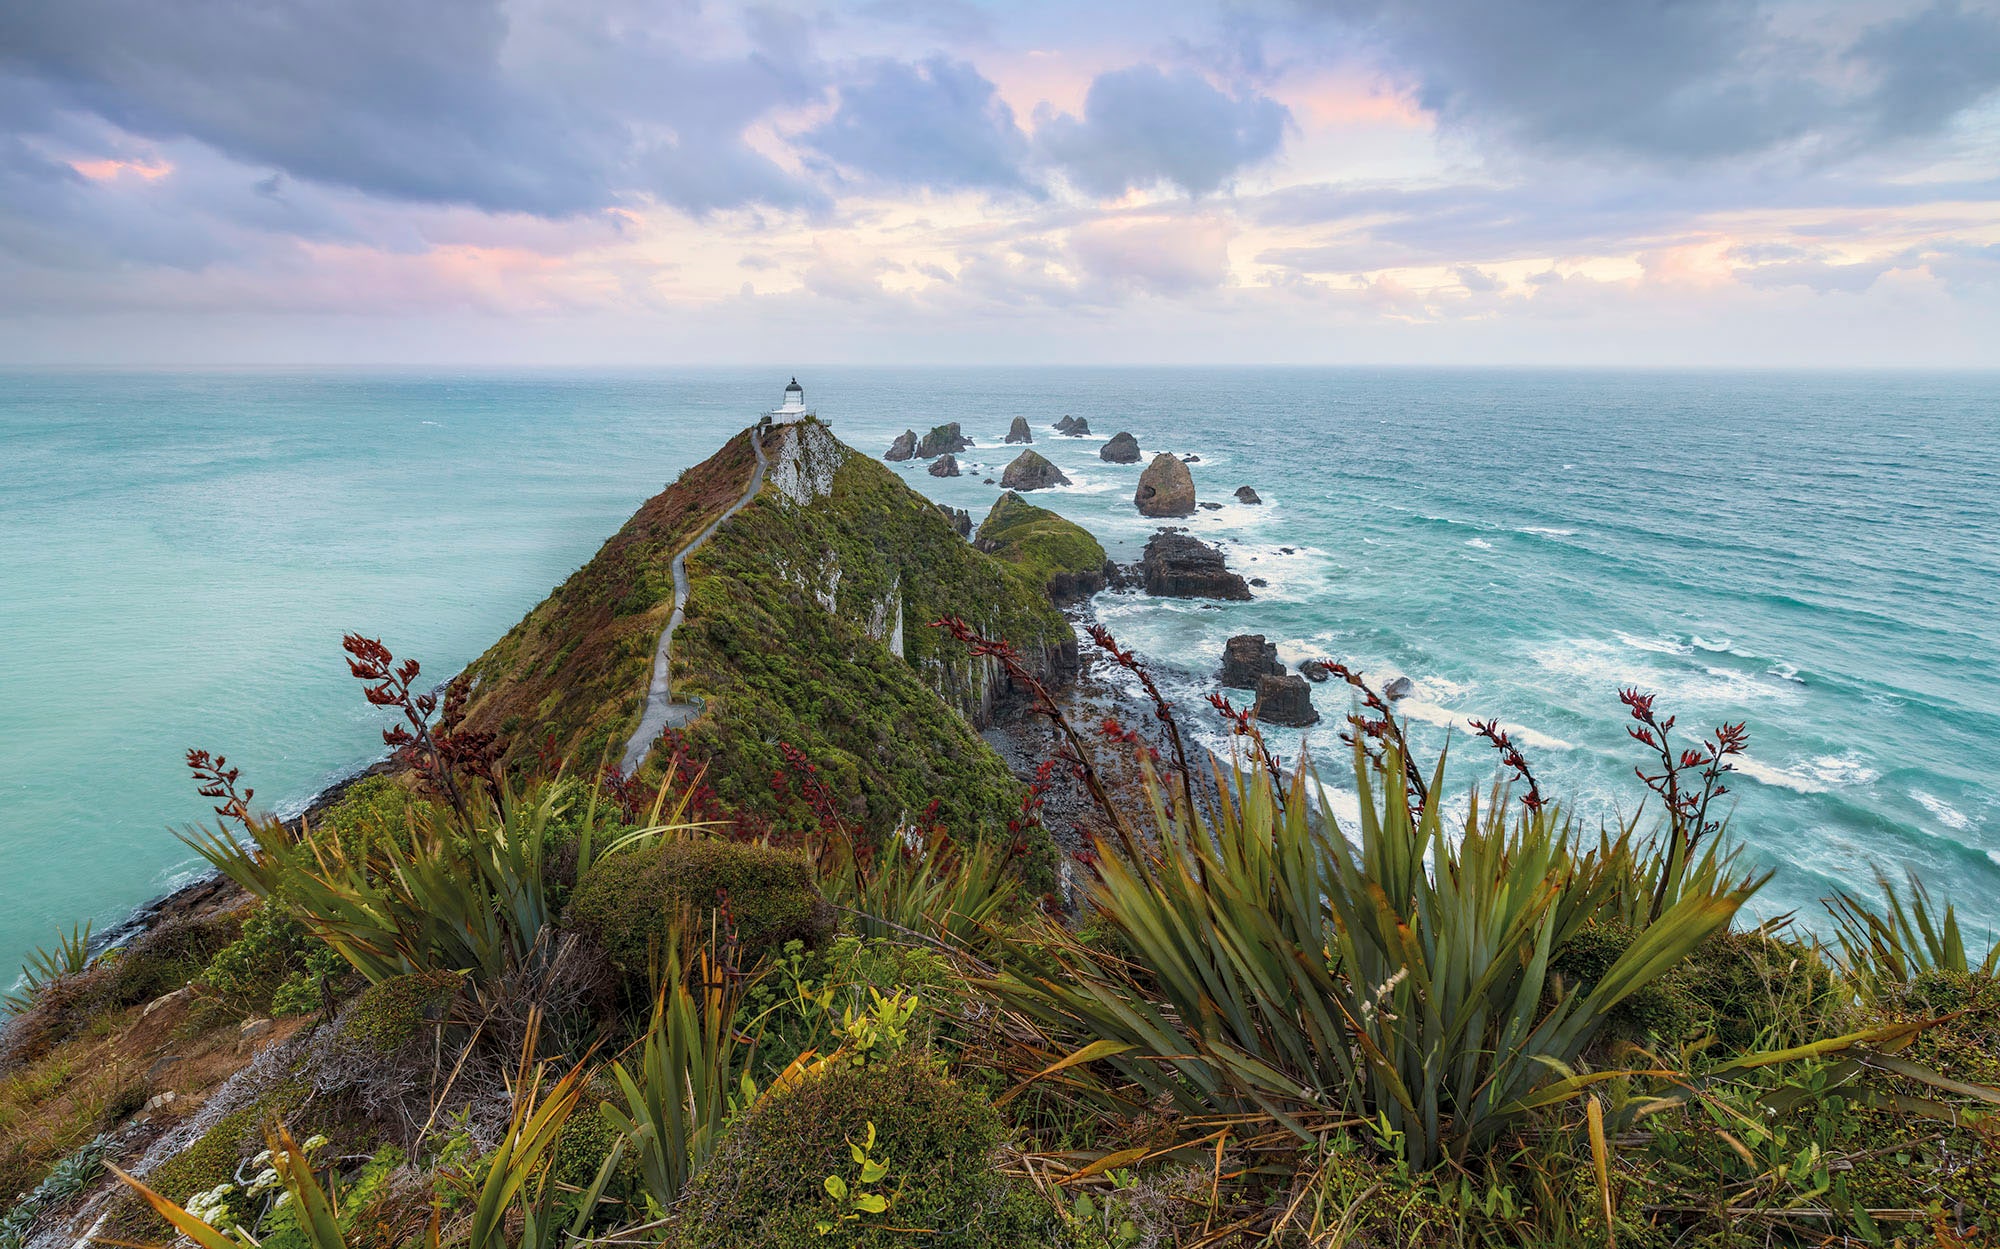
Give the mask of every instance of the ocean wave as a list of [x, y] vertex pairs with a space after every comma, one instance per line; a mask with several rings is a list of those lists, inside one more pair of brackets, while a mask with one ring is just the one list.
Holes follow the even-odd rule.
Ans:
[[1804, 678], [1800, 676], [1797, 667], [1782, 661], [1775, 663], [1766, 671], [1766, 675], [1773, 676], [1786, 681], [1801, 685], [1805, 684]]
[[1490, 550], [1494, 549], [1492, 544], [1480, 538], [1474, 538], [1467, 540], [1466, 545], [1472, 547], [1483, 550]]
[[1733, 706], [1749, 700], [1789, 699], [1796, 696], [1793, 686], [1763, 679], [1760, 675], [1719, 668], [1686, 669], [1648, 664], [1630, 652], [1635, 651], [1678, 657], [1686, 653], [1669, 643], [1620, 635], [1621, 647], [1598, 639], [1569, 639], [1530, 648], [1526, 657], [1548, 673], [1582, 680], [1602, 689], [1633, 687], [1659, 692], [1670, 705], [1685, 703], [1720, 703]]
[[1683, 656], [1691, 653], [1690, 647], [1673, 636], [1653, 639], [1639, 638], [1621, 631], [1614, 633], [1620, 642], [1629, 647], [1640, 650], [1664, 654]]
[[1567, 537], [1576, 535], [1578, 530], [1571, 528], [1534, 526], [1526, 526], [1515, 531], [1523, 534], [1548, 537]]
[[1816, 794], [1826, 792], [1829, 786], [1812, 776], [1763, 763], [1747, 756], [1738, 756], [1733, 762], [1733, 771], [1765, 785], [1780, 787], [1804, 794]]
[[1840, 755], [1821, 755], [1809, 760], [1806, 766], [1820, 779], [1832, 785], [1866, 785], [1879, 778], [1881, 772], [1864, 758], [1853, 752]]
[[1956, 832], [1970, 831], [1973, 827], [1973, 820], [1959, 809], [1937, 796], [1921, 790], [1912, 790], [1910, 796], [1927, 810], [1941, 823]]
[[[1469, 721], [1477, 717], [1465, 712], [1446, 708], [1419, 698], [1404, 698], [1394, 704], [1397, 712], [1404, 717], [1463, 732], [1470, 732]], [[1502, 721], [1499, 726], [1519, 745], [1532, 749], [1547, 751], [1570, 751], [1576, 749], [1573, 743], [1518, 723]]]
[[1694, 648], [1714, 653], [1727, 653], [1745, 657], [1749, 657], [1746, 652], [1736, 649], [1732, 641], [1728, 639], [1710, 640], [1696, 634], [1691, 636], [1690, 643]]

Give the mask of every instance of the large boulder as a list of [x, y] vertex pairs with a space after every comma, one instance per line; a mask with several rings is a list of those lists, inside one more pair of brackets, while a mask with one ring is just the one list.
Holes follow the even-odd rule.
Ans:
[[1019, 567], [1046, 590], [1051, 600], [1061, 605], [1090, 597], [1106, 586], [1105, 568], [1111, 567], [1100, 544], [1086, 530], [1054, 512], [1029, 503], [1012, 490], [999, 498], [980, 527], [974, 543], [976, 548]]
[[1142, 474], [1135, 495], [1135, 503], [1141, 514], [1152, 517], [1173, 517], [1192, 515], [1196, 509], [1196, 496], [1191, 474], [1184, 464], [1170, 453], [1157, 454]]
[[1222, 552], [1175, 529], [1162, 529], [1148, 541], [1138, 571], [1146, 592], [1153, 596], [1196, 597], [1248, 601], [1252, 595], [1242, 576], [1228, 570]]
[[1238, 487], [1234, 493], [1234, 497], [1242, 504], [1256, 505], [1262, 503], [1261, 496], [1251, 487], [1246, 485]]
[[1070, 484], [1070, 480], [1051, 462], [1038, 453], [1031, 451], [1024, 451], [1005, 467], [999, 485], [1008, 490], [1029, 491]]
[[1076, 423], [1076, 418], [1066, 414], [1053, 423], [1053, 429], [1059, 433], [1069, 434]]
[[1033, 440], [1026, 418], [1017, 416], [1012, 421], [1005, 439], [1006, 444], [1031, 444]]
[[1083, 418], [1075, 418], [1066, 432], [1067, 436], [1078, 437], [1086, 437], [1091, 434], [1087, 420]]
[[905, 430], [894, 439], [889, 449], [884, 456], [885, 461], [909, 461], [914, 455], [917, 439], [913, 430]]
[[1257, 683], [1257, 697], [1253, 710], [1256, 718], [1263, 722], [1292, 727], [1304, 727], [1317, 723], [1320, 717], [1313, 707], [1308, 685], [1300, 676], [1291, 674], [1265, 674]]
[[1100, 458], [1107, 462], [1124, 464], [1135, 463], [1140, 459], [1140, 447], [1135, 437], [1130, 433], [1121, 431], [1113, 436], [1100, 450]]
[[1245, 634], [1232, 637], [1226, 643], [1218, 680], [1224, 686], [1243, 689], [1256, 689], [1260, 678], [1266, 675], [1280, 675], [1285, 671], [1277, 656], [1277, 648], [1262, 635]]
[[960, 476], [960, 469], [953, 454], [947, 453], [935, 459], [930, 465], [928, 470], [929, 474], [935, 477], [955, 477]]
[[927, 459], [968, 449], [974, 445], [971, 440], [963, 436], [959, 423], [952, 422], [933, 427], [918, 444], [914, 453], [917, 458]]
[[1382, 688], [1383, 697], [1393, 701], [1410, 697], [1414, 692], [1414, 684], [1411, 678], [1405, 675], [1399, 675], [1389, 679]]

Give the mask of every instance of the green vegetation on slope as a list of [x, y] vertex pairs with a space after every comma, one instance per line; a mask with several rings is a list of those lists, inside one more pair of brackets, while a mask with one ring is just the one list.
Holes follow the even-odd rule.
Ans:
[[[703, 698], [706, 712], [685, 732], [689, 747], [709, 765], [708, 782], [725, 805], [795, 824], [809, 818], [799, 802], [776, 791], [770, 781], [784, 766], [780, 742], [796, 747], [819, 768], [827, 788], [847, 803], [846, 816], [876, 831], [919, 817], [935, 801], [938, 821], [965, 835], [994, 830], [1019, 811], [1019, 785], [967, 720], [980, 715], [995, 670], [972, 660], [962, 646], [927, 625], [945, 614], [959, 614], [1053, 667], [1073, 644], [1070, 628], [1036, 584], [1012, 567], [971, 548], [935, 507], [869, 458], [851, 453], [811, 423], [778, 431], [766, 449], [774, 480], [689, 561], [691, 592], [674, 657], [677, 689]], [[826, 490], [800, 488], [803, 503], [786, 493], [787, 463]]]
[[1015, 565], [1059, 603], [1087, 595], [1102, 587], [1102, 571], [1106, 561], [1105, 549], [1088, 531], [1050, 510], [1031, 504], [1014, 491], [1008, 491], [997, 500], [974, 536], [977, 548]]
[[478, 683], [468, 711], [467, 728], [498, 733], [507, 741], [509, 764], [530, 758], [552, 741], [555, 752], [589, 768], [615, 755], [637, 719], [649, 680], [655, 644], [671, 610], [673, 591], [670, 566], [673, 555], [743, 491], [756, 464], [747, 434], [740, 434], [644, 504], [598, 552], [467, 669]]

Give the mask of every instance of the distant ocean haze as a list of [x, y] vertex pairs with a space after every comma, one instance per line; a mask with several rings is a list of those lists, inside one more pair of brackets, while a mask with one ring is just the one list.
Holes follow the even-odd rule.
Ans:
[[[1091, 528], [1118, 560], [1132, 560], [1153, 528], [1130, 503], [1138, 474], [1156, 450], [1189, 454], [1200, 498], [1224, 505], [1182, 522], [1267, 586], [1248, 604], [1101, 596], [1099, 618], [1148, 657], [1210, 745], [1229, 748], [1205, 695], [1229, 635], [1265, 633], [1288, 663], [1325, 656], [1416, 684], [1403, 708], [1428, 748], [1450, 741], [1454, 790], [1491, 781], [1492, 751], [1465, 733], [1467, 718], [1497, 716], [1514, 728], [1542, 782], [1589, 826], [1633, 811], [1643, 796], [1618, 687], [1650, 689], [1690, 733], [1724, 720], [1748, 720], [1752, 747], [1733, 783], [1731, 834], [1778, 873], [1759, 907], [1816, 922], [1825, 892], [1912, 867], [1979, 929], [2000, 925], [2000, 622], [2000, 375], [1213, 369], [798, 369], [784, 361], [767, 370], [502, 374], [18, 372], [0, 374], [0, 731], [0, 981], [30, 948], [77, 920], [113, 921], [194, 869], [169, 829], [211, 818], [180, 760], [189, 745], [225, 753], [264, 803], [283, 809], [380, 753], [381, 723], [340, 660], [342, 632], [375, 634], [441, 680], [478, 654], [611, 535], [642, 501], [772, 405], [795, 370], [811, 404], [857, 450], [878, 457], [898, 431], [957, 419], [975, 443], [952, 480], [897, 465], [913, 488], [982, 517], [1016, 448], [1001, 443], [1015, 415], [1074, 485], [1030, 496]], [[1328, 783], [1342, 782], [1341, 689], [1318, 685], [1319, 727], [1270, 734], [1287, 758], [1308, 743]], [[1138, 436], [1140, 464], [1104, 464], [1096, 450], [1120, 429]], [[1088, 419], [1091, 438], [1063, 438], [1048, 427], [1065, 413]]]

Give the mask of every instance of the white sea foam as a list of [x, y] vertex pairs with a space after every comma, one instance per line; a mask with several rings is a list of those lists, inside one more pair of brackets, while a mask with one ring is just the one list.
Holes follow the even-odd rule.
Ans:
[[1529, 526], [1516, 531], [1525, 534], [1550, 537], [1565, 537], [1574, 536], [1578, 531], [1572, 528]]
[[1879, 769], [1873, 767], [1861, 756], [1853, 752], [1838, 755], [1819, 755], [1808, 761], [1807, 766], [1815, 776], [1831, 785], [1867, 785], [1880, 777]]
[[1490, 550], [1494, 549], [1491, 543], [1479, 538], [1472, 538], [1467, 541], [1465, 545], [1484, 550]]
[[1639, 638], [1619, 631], [1614, 635], [1625, 645], [1636, 649], [1658, 653], [1674, 655], [1686, 655], [1691, 653], [1690, 647], [1673, 637], [1650, 639]]
[[1765, 785], [1781, 787], [1805, 794], [1825, 793], [1828, 786], [1812, 776], [1763, 763], [1747, 756], [1738, 756], [1733, 762], [1733, 771]]
[[1796, 667], [1780, 660], [1767, 670], [1766, 675], [1774, 676], [1786, 681], [1801, 685], [1805, 684], [1804, 679], [1799, 675]]
[[1757, 675], [1717, 668], [1695, 670], [1649, 664], [1633, 654], [1633, 650], [1675, 657], [1685, 653], [1668, 644], [1620, 635], [1623, 647], [1595, 639], [1570, 639], [1529, 649], [1528, 658], [1549, 673], [1579, 679], [1593, 689], [1607, 690], [1630, 686], [1659, 692], [1671, 708], [1688, 703], [1719, 703], [1730, 707], [1755, 699], [1788, 699], [1796, 695], [1792, 686], [1762, 679]]
[[1745, 653], [1735, 649], [1733, 643], [1728, 639], [1710, 640], [1697, 634], [1691, 636], [1690, 642], [1692, 646], [1698, 649], [1715, 653], [1729, 653], [1741, 655]]
[[1971, 831], [1974, 822], [1964, 813], [1941, 798], [1922, 790], [1911, 790], [1911, 796], [1945, 826], [1957, 832]]

